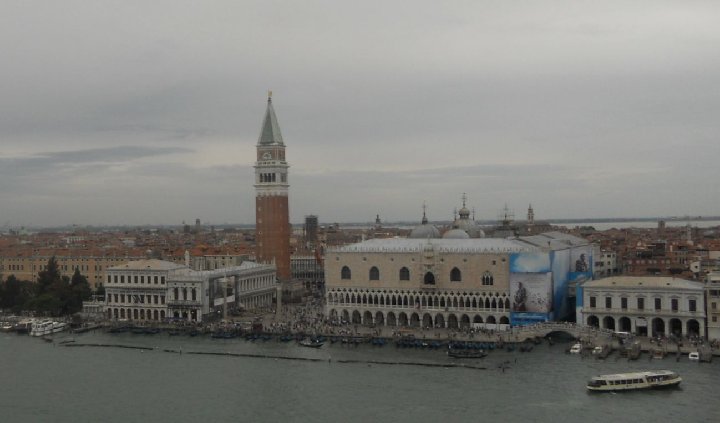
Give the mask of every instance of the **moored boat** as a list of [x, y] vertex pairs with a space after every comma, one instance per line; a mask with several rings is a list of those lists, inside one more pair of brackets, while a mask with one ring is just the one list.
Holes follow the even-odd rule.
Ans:
[[69, 328], [68, 327], [67, 323], [48, 320], [33, 323], [30, 332], [30, 336], [44, 336], [49, 335], [63, 331]]
[[449, 348], [447, 351], [447, 356], [455, 358], [483, 358], [487, 356], [487, 354], [484, 350], [464, 349], [459, 349]]
[[620, 391], [650, 389], [655, 388], [675, 387], [682, 381], [681, 377], [675, 372], [667, 370], [658, 370], [654, 371], [650, 371], [626, 373], [602, 375], [594, 377], [587, 383], [587, 389], [591, 391]]
[[29, 334], [33, 324], [35, 323], [35, 319], [24, 319], [14, 325], [13, 330], [14, 331], [18, 334]]
[[567, 351], [571, 354], [580, 354], [582, 351], [582, 344], [578, 343], [576, 343]]
[[323, 346], [324, 342], [319, 340], [307, 339], [303, 339], [298, 343], [302, 346], [313, 348], [319, 348]]

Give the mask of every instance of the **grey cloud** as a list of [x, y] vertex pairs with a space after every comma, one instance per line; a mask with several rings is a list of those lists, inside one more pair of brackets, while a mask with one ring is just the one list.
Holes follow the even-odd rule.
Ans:
[[[480, 216], [492, 218], [505, 202], [520, 210], [532, 201], [540, 214], [563, 216], [669, 214], [711, 214], [720, 207], [717, 196], [704, 187], [719, 174], [710, 158], [720, 156], [720, 56], [715, 53], [720, 37], [716, 22], [720, 6], [713, 2], [616, 1], [568, 4], [545, 0], [524, 3], [460, 1], [441, 5], [434, 1], [373, 3], [283, 2], [204, 3], [161, 1], [144, 4], [140, 19], [136, 3], [70, 2], [59, 4], [8, 3], [0, 17], [0, 48], [3, 52], [0, 134], [4, 156], [0, 158], [1, 194], [18, 199], [19, 204], [2, 204], [0, 214], [18, 221], [85, 219], [100, 223], [165, 222], [197, 217], [210, 221], [253, 222], [252, 163], [268, 88], [275, 92], [274, 103], [289, 150], [292, 220], [313, 212], [333, 220], [370, 220], [382, 208], [389, 218], [413, 218], [425, 199], [437, 216], [449, 217], [462, 192], [468, 192]], [[60, 203], [68, 212], [44, 213]]]
[[18, 157], [0, 157], [0, 163], [4, 166], [12, 166], [17, 169], [30, 168], [34, 170], [45, 166], [70, 165], [93, 163], [114, 163], [151, 157], [180, 153], [189, 153], [193, 151], [187, 148], [175, 147], [157, 147], [135, 146], [116, 146], [118, 147], [86, 149], [71, 151], [54, 151]]

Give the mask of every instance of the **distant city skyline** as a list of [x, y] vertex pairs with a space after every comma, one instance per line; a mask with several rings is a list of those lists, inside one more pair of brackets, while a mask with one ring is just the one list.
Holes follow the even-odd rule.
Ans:
[[253, 163], [268, 92], [270, 88], [290, 163], [290, 221], [299, 224], [305, 215], [317, 214], [322, 222], [371, 222], [378, 213], [384, 221], [420, 221], [424, 202], [430, 221], [451, 220], [464, 192], [478, 220], [495, 220], [506, 204], [522, 220], [530, 203], [537, 219], [720, 215], [720, 200], [715, 183], [720, 175], [720, 58], [715, 51], [720, 42], [720, 3], [655, 1], [584, 3], [543, 0], [535, 2], [412, 2], [341, 4], [322, 2], [120, 2], [7, 3], [0, 19], [0, 47], [5, 54], [0, 74], [4, 95], [0, 97], [0, 227], [84, 225], [164, 225], [195, 222], [251, 224], [254, 220]]

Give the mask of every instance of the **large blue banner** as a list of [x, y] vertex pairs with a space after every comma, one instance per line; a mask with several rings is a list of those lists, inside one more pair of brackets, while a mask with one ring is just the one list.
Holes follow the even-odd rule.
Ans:
[[510, 255], [510, 273], [546, 273], [551, 271], [550, 255], [545, 252], [540, 252], [538, 253], [514, 253]]
[[553, 316], [553, 320], [563, 320], [571, 312], [567, 306], [568, 300], [567, 296], [568, 282], [568, 274], [570, 267], [570, 252], [567, 248], [566, 250], [557, 250], [551, 252], [552, 262], [553, 284], [553, 307], [554, 305]]

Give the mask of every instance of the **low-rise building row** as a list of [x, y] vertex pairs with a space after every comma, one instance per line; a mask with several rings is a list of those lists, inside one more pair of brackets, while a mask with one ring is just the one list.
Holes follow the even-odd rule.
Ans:
[[151, 259], [134, 261], [107, 269], [105, 305], [105, 312], [108, 319], [158, 322], [173, 319], [196, 322], [201, 322], [212, 316], [217, 316], [229, 309], [255, 309], [274, 306], [277, 296], [275, 266], [246, 262], [241, 265], [212, 270], [193, 270], [188, 267], [171, 262]]

